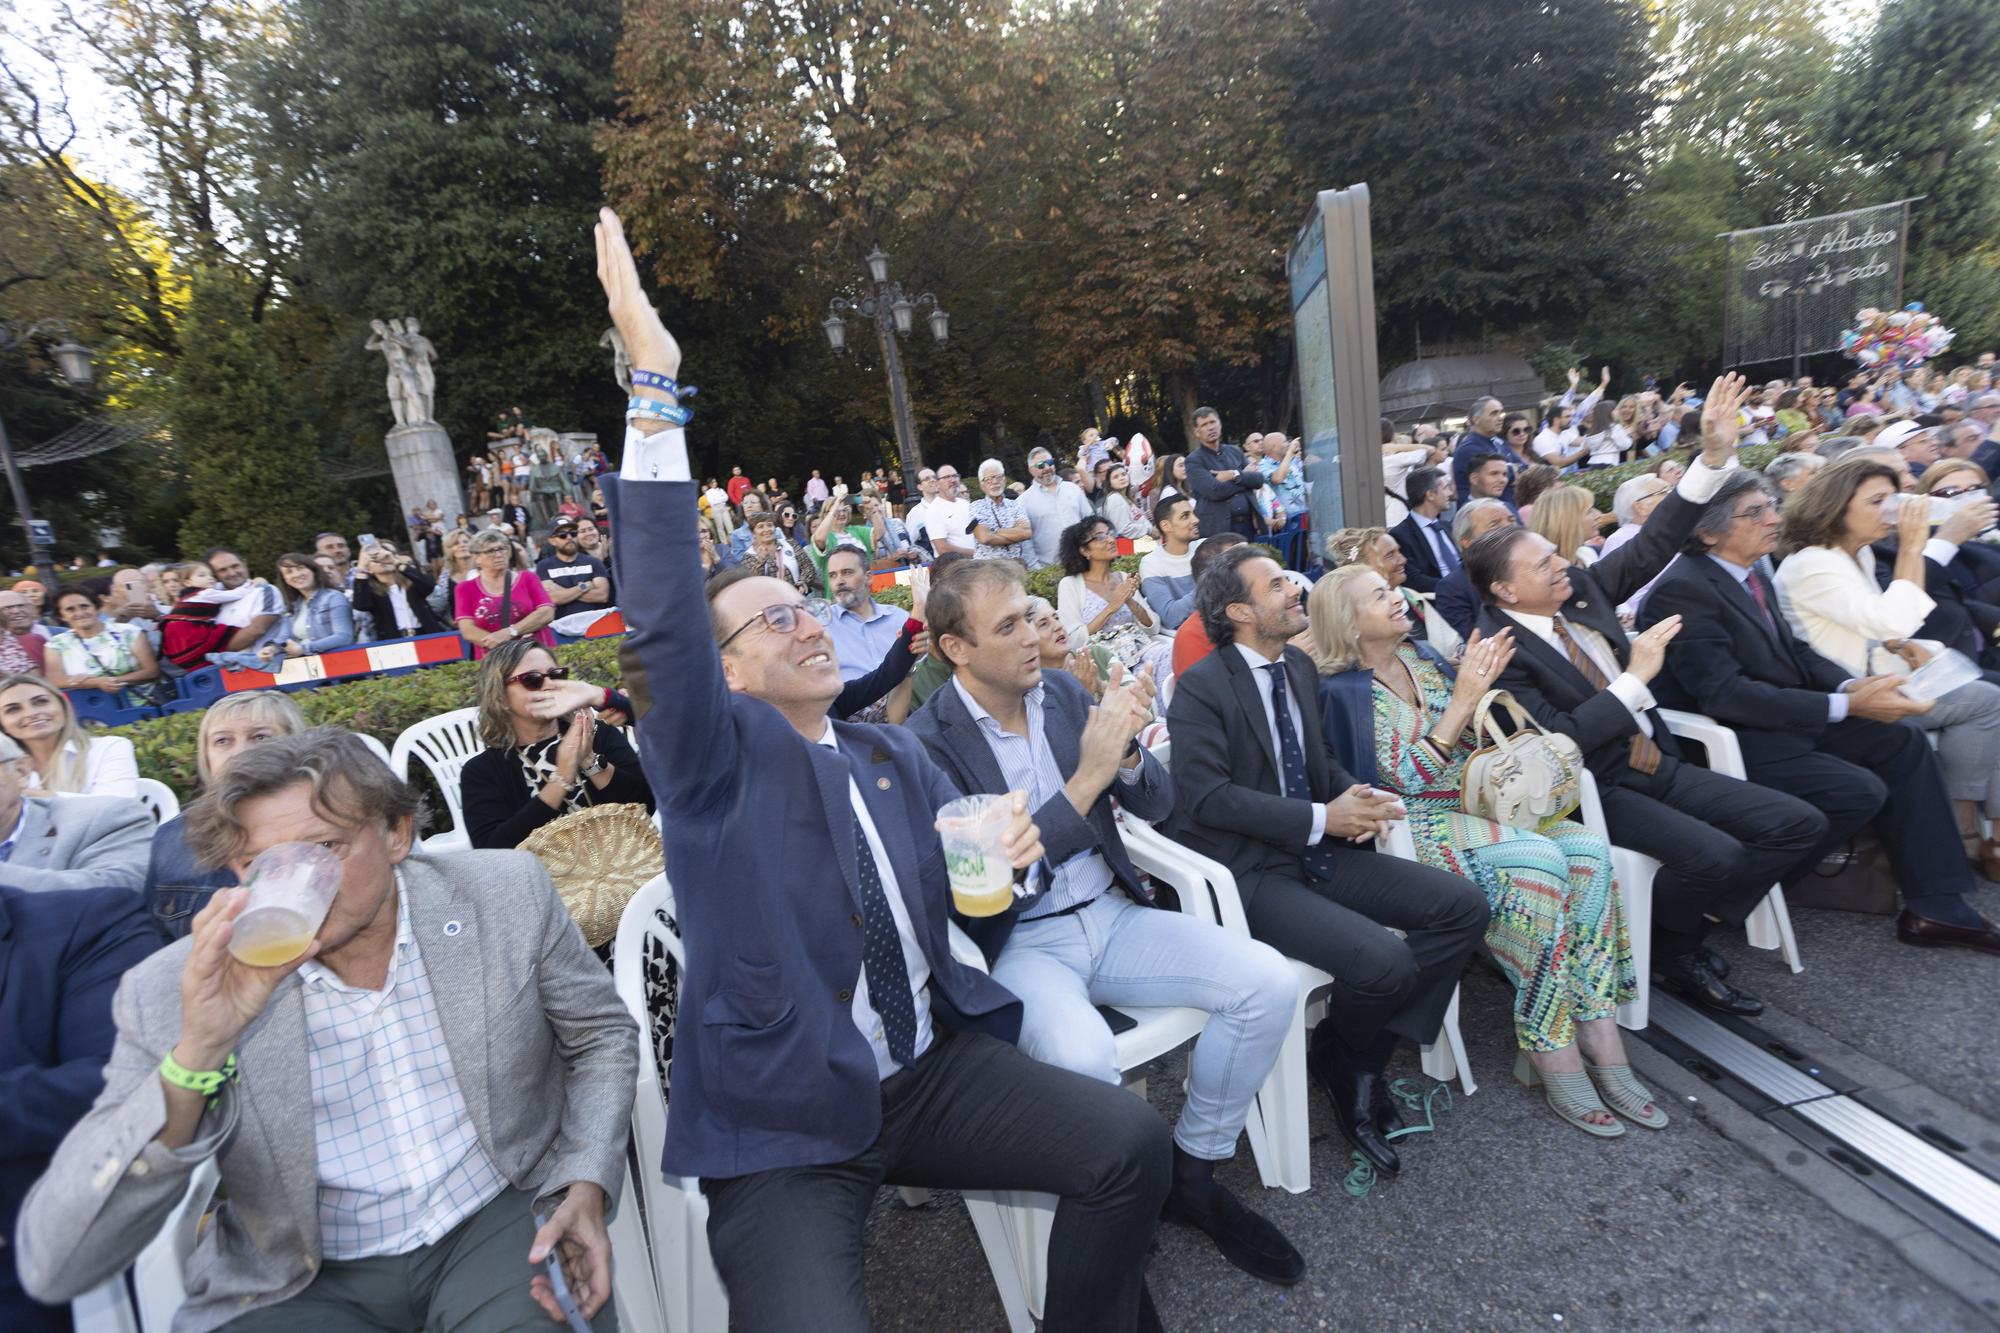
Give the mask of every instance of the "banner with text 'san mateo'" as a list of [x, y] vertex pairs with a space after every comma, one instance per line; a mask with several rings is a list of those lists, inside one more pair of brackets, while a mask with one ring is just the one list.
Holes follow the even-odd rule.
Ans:
[[1856, 311], [1865, 307], [1894, 308], [1901, 304], [1910, 198], [1868, 208], [1725, 234], [1724, 364], [1738, 366], [1839, 350], [1842, 331], [1851, 326]]

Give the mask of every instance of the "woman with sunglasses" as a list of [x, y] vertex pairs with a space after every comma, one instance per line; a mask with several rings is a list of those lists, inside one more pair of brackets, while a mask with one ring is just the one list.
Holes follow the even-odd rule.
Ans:
[[[589, 707], [565, 708], [551, 717], [547, 704], [571, 701], [562, 687], [570, 675], [546, 648], [533, 640], [518, 639], [494, 645], [480, 662], [477, 686], [478, 731], [487, 748], [467, 761], [461, 775], [461, 807], [465, 827], [476, 849], [517, 848], [534, 830], [566, 814], [601, 804], [643, 804], [650, 812], [655, 804], [635, 753], [620, 729], [599, 721]], [[623, 702], [606, 690], [603, 699], [613, 706]]]

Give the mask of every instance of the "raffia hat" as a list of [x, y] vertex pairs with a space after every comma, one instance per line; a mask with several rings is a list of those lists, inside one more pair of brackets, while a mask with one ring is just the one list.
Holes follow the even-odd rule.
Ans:
[[642, 804], [597, 805], [565, 815], [535, 830], [519, 847], [542, 860], [570, 917], [577, 923], [589, 947], [598, 948], [614, 939], [624, 907], [642, 886], [663, 870], [662, 838]]

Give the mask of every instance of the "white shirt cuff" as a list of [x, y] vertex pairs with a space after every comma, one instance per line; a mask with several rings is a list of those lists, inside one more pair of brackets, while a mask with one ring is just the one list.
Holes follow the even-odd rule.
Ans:
[[635, 424], [628, 424], [620, 474], [622, 481], [692, 481], [684, 428], [672, 427], [649, 434], [639, 430]]
[[1683, 476], [1675, 488], [1678, 495], [1691, 503], [1704, 504], [1712, 499], [1727, 474], [1739, 465], [1733, 453], [1720, 468], [1710, 467], [1698, 456], [1690, 460]]
[[1327, 814], [1325, 805], [1317, 802], [1313, 804], [1312, 828], [1307, 843], [1308, 847], [1317, 846], [1324, 838]]
[[1923, 550], [1924, 557], [1940, 565], [1948, 565], [1955, 557], [1959, 550], [1958, 544], [1934, 535], [1926, 541]]
[[1623, 672], [1607, 685], [1607, 691], [1624, 704], [1640, 724], [1642, 731], [1649, 728], [1643, 713], [1656, 705], [1647, 685], [1630, 672]]
[[1828, 724], [1844, 721], [1849, 714], [1850, 697], [1843, 691], [1828, 695]]
[[1145, 769], [1143, 753], [1138, 762], [1127, 767], [1122, 764], [1116, 770], [1116, 778], [1119, 782], [1129, 784], [1137, 781]]

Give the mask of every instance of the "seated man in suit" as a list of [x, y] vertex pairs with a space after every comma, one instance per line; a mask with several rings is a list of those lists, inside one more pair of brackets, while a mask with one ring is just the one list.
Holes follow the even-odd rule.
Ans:
[[1545, 538], [1518, 527], [1503, 528], [1474, 542], [1465, 552], [1468, 577], [1487, 602], [1479, 626], [1488, 637], [1511, 627], [1519, 650], [1499, 681], [1544, 727], [1575, 738], [1595, 774], [1611, 841], [1662, 862], [1653, 887], [1653, 970], [1664, 984], [1707, 1008], [1742, 1014], [1761, 1012], [1762, 1002], [1728, 983], [1700, 939], [1708, 914], [1740, 923], [1775, 881], [1810, 863], [1826, 829], [1826, 819], [1800, 799], [1686, 764], [1648, 689], [1680, 624], [1667, 618], [1629, 644], [1615, 611], [1619, 603], [1652, 580], [1680, 549], [1709, 499], [1734, 468], [1740, 378], [1716, 383], [1704, 412], [1704, 451], [1632, 539], [1588, 569], [1568, 565]]
[[11, 738], [0, 733], [0, 887], [31, 891], [119, 887], [140, 893], [146, 884], [154, 822], [139, 801], [116, 797], [24, 797], [29, 779], [25, 750]]
[[1042, 670], [1022, 572], [1014, 562], [971, 563], [931, 589], [927, 605], [931, 634], [956, 674], [909, 723], [942, 768], [964, 792], [1026, 791], [1047, 853], [1013, 911], [963, 922], [992, 962], [992, 977], [1023, 1000], [1021, 1049], [1032, 1057], [1118, 1085], [1114, 1035], [1093, 1005], [1186, 1005], [1211, 1014], [1190, 1058], [1187, 1097], [1174, 1139], [1174, 1187], [1165, 1216], [1202, 1229], [1230, 1262], [1264, 1280], [1289, 1285], [1304, 1275], [1305, 1261], [1279, 1231], [1214, 1180], [1215, 1163], [1232, 1157], [1252, 1103], [1270, 1073], [1295, 1012], [1297, 982], [1292, 965], [1272, 948], [1174, 911], [1155, 911], [1118, 833], [1112, 797], [1132, 816], [1159, 823], [1173, 812], [1172, 783], [1162, 763], [1133, 742], [1152, 715], [1151, 679], [1126, 680], [1115, 662], [1100, 705], [1067, 672]]
[[1418, 592], [1435, 593], [1440, 581], [1462, 567], [1460, 555], [1444, 517], [1454, 503], [1455, 493], [1450, 474], [1443, 468], [1420, 468], [1409, 475], [1406, 485], [1408, 515], [1389, 531], [1406, 556], [1405, 584]]
[[253, 967], [228, 949], [253, 889], [220, 890], [195, 918], [192, 933], [134, 967], [113, 1003], [117, 1032], [101, 1098], [63, 1142], [23, 1208], [17, 1253], [24, 1287], [42, 1300], [68, 1300], [123, 1270], [148, 1243], [203, 1161], [218, 1161], [221, 1205], [190, 1256], [183, 1326], [255, 1331], [342, 1327], [465, 1327], [528, 1327], [562, 1315], [543, 1261], [556, 1254], [579, 1312], [613, 1331], [606, 1214], [622, 1183], [637, 1058], [634, 1023], [534, 857], [511, 850], [435, 855], [412, 851], [420, 797], [352, 733], [322, 729], [269, 739], [237, 757], [186, 817], [190, 846], [203, 863], [245, 872], [260, 852], [282, 843], [318, 843], [339, 857], [340, 880], [329, 911], [303, 953], [288, 963]]
[[[0, 887], [0, 1088], [0, 1132], [8, 1146], [0, 1167], [0, 1236], [12, 1237], [21, 1203], [62, 1139], [86, 1112], [104, 1086], [104, 1067], [113, 1045], [112, 997], [124, 973], [165, 944], [166, 935], [139, 898], [123, 888], [40, 893]], [[11, 1246], [0, 1245], [0, 1325], [15, 1333], [67, 1333], [71, 1326], [68, 1310], [32, 1302], [18, 1282]]]
[[1890, 855], [1905, 907], [1897, 922], [1898, 938], [1917, 945], [1953, 945], [2000, 953], [2000, 933], [1969, 904], [1976, 882], [1965, 856], [1942, 771], [1922, 731], [1906, 720], [1929, 706], [1903, 694], [1895, 674], [1856, 679], [1798, 639], [1778, 610], [1776, 591], [1757, 565], [1775, 549], [1780, 522], [1775, 492], [1748, 476], [1728, 479], [1686, 543], [1687, 555], [1660, 579], [1641, 612], [1644, 625], [1676, 617], [1682, 628], [1667, 652], [1660, 696], [1667, 704], [1701, 711], [1736, 731], [1751, 780], [1792, 794], [1822, 812], [1828, 827], [1806, 858], [1808, 868], [1873, 820]]
[[1316, 1029], [1308, 1066], [1327, 1088], [1345, 1135], [1378, 1169], [1394, 1173], [1401, 1164], [1384, 1136], [1401, 1125], [1387, 1098], [1382, 1074], [1398, 1042], [1423, 1043], [1435, 1038], [1464, 964], [1482, 939], [1490, 912], [1481, 892], [1463, 878], [1373, 852], [1366, 845], [1404, 812], [1393, 796], [1356, 783], [1323, 743], [1316, 670], [1306, 652], [1288, 642], [1306, 626], [1299, 588], [1260, 547], [1244, 545], [1226, 551], [1199, 576], [1197, 603], [1215, 651], [1178, 677], [1169, 710], [1176, 808], [1172, 836], [1232, 870], [1253, 935], [1335, 977], [1328, 1019]]
[[[1481, 601], [1461, 563], [1453, 572], [1440, 580], [1435, 589], [1435, 605], [1439, 613], [1463, 639], [1468, 638], [1477, 624], [1481, 608]], [[1518, 517], [1497, 499], [1475, 498], [1461, 505], [1453, 519], [1452, 536], [1457, 551], [1461, 553], [1482, 536], [1499, 528], [1519, 525]]]
[[[1143, 1263], [1170, 1181], [1169, 1135], [1149, 1105], [1102, 1081], [1036, 1062], [1015, 1048], [1022, 1006], [1002, 985], [954, 959], [948, 943], [949, 887], [934, 814], [960, 793], [908, 730], [828, 721], [843, 682], [830, 637], [789, 583], [733, 571], [702, 585], [685, 433], [665, 427], [681, 354], [643, 292], [618, 219], [606, 209], [599, 226], [600, 272], [642, 396], [662, 406], [634, 417], [620, 477], [604, 479], [615, 517], [626, 623], [625, 678], [638, 713], [643, 761], [665, 819], [666, 860], [687, 953], [663, 1167], [669, 1175], [700, 1177], [710, 1205], [709, 1242], [741, 1330], [855, 1333], [871, 1327], [862, 1278], [863, 1222], [882, 1183], [1056, 1194], [1043, 1327], [1056, 1331], [1130, 1329], [1141, 1320]], [[1021, 797], [1010, 836], [1010, 861], [1023, 869], [1041, 859], [1041, 841]], [[707, 594], [708, 623], [687, 612]]]

